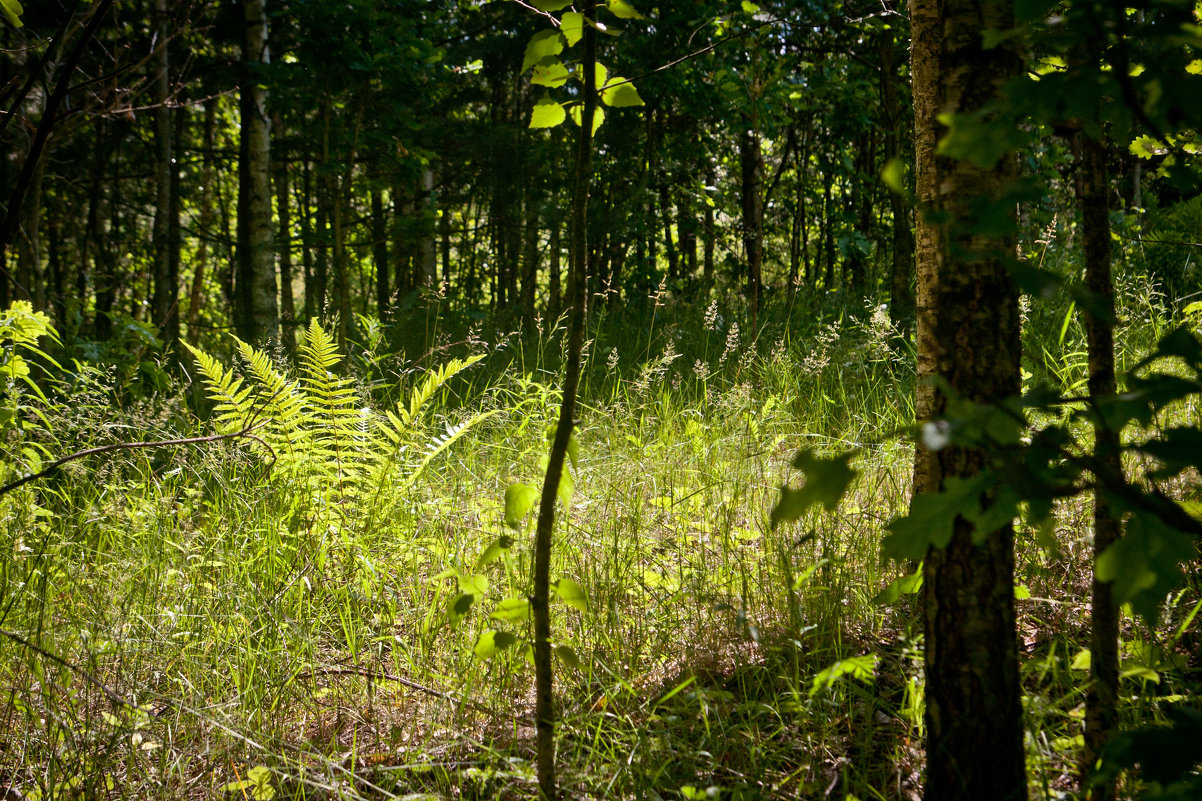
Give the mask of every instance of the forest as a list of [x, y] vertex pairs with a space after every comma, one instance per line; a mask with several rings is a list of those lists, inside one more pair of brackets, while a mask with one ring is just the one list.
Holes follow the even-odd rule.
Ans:
[[1202, 797], [1202, 274], [1202, 1], [1181, 0], [131, 0], [0, 0], [0, 799], [719, 799], [1191, 801]]

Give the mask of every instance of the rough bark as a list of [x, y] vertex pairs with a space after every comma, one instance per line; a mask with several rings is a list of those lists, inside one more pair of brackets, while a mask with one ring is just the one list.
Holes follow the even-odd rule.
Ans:
[[[996, 233], [998, 220], [1013, 215], [1013, 205], [997, 199], [1014, 176], [1013, 159], [1005, 158], [989, 169], [934, 154], [934, 144], [941, 132], [937, 112], [970, 112], [989, 104], [1020, 66], [1009, 42], [987, 51], [982, 45], [981, 29], [1008, 30], [1014, 25], [1009, 0], [981, 3], [970, 0], [910, 0], [918, 182], [922, 211], [919, 217], [919, 357], [924, 382], [937, 375], [958, 395], [979, 403], [993, 403], [1020, 391], [1018, 293], [1006, 265], [1006, 254], [1014, 252], [1014, 235]], [[924, 564], [924, 593], [927, 753], [926, 799], [930, 800], [1016, 801], [1027, 797], [1013, 592], [1013, 529], [1008, 525], [992, 532], [977, 532], [961, 517], [946, 548], [928, 548]], [[915, 492], [937, 492], [947, 478], [971, 476], [981, 469], [987, 454], [959, 447], [948, 447], [919, 459]], [[937, 390], [925, 399], [921, 420], [943, 413], [947, 398]], [[990, 231], [978, 228], [975, 210], [989, 203]], [[986, 507], [993, 501], [986, 495], [979, 500]]]
[[[707, 203], [703, 223], [703, 280], [707, 287], [712, 285], [714, 269], [714, 259], [716, 239], [716, 225], [714, 208], [711, 203]], [[707, 156], [705, 178], [707, 187], [715, 186], [716, 178], [715, 168], [712, 161]]]
[[[1109, 217], [1107, 154], [1105, 144], [1083, 132], [1079, 141], [1080, 173], [1078, 204], [1081, 215], [1086, 287], [1098, 307], [1084, 311], [1089, 367], [1088, 391], [1093, 398], [1116, 392], [1113, 330], [1109, 317], [1114, 311], [1114, 295], [1111, 277], [1111, 235]], [[1103, 749], [1113, 736], [1117, 726], [1119, 613], [1111, 584], [1099, 581], [1095, 576], [1092, 582], [1091, 613], [1091, 682], [1087, 695], [1081, 776], [1083, 789], [1088, 786]], [[1121, 534], [1121, 523], [1106, 494], [1099, 489], [1094, 492], [1094, 560], [1116, 542]], [[1100, 469], [1118, 477], [1122, 471], [1118, 432], [1104, 425], [1100, 417], [1094, 424], [1094, 455]], [[1116, 788], [1113, 781], [1099, 783], [1092, 788], [1091, 801], [1107, 801], [1115, 797]]]
[[255, 69], [269, 63], [266, 0], [243, 0], [242, 72], [240, 90], [240, 115], [241, 123], [237, 238], [238, 242], [238, 270], [235, 284], [237, 310], [236, 327], [242, 339], [255, 343], [278, 336], [278, 310], [276, 272], [274, 263], [270, 179], [270, 126], [267, 114], [267, 91]]

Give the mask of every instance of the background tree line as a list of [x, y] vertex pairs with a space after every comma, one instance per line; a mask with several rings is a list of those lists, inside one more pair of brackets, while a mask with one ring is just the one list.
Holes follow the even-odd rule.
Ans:
[[[26, 296], [61, 320], [68, 336], [108, 341], [123, 320], [154, 324], [165, 342], [230, 327], [251, 338], [282, 329], [286, 342], [297, 324], [312, 316], [338, 316], [343, 337], [358, 313], [388, 320], [424, 286], [442, 288], [449, 306], [463, 310], [495, 308], [527, 321], [560, 313], [568, 149], [562, 135], [528, 129], [531, 105], [543, 91], [521, 72], [523, 48], [540, 20], [514, 3], [268, 1], [264, 3], [150, 2], [103, 8], [84, 2], [30, 4], [22, 30], [6, 25], [3, 78], [8, 150], [0, 183], [10, 217], [0, 301]], [[630, 22], [612, 68], [635, 78], [648, 104], [641, 112], [615, 110], [600, 130], [597, 187], [591, 213], [599, 234], [589, 248], [591, 294], [611, 305], [644, 305], [660, 284], [676, 292], [724, 280], [743, 290], [748, 306], [834, 292], [889, 298], [898, 321], [911, 315], [908, 289], [913, 269], [908, 204], [878, 180], [882, 169], [910, 149], [905, 18], [873, 4], [788, 3], [770, 10], [724, 3], [688, 3]], [[44, 109], [65, 69], [63, 53], [81, 47], [78, 71], [67, 78], [63, 103], [45, 120]], [[40, 126], [48, 132], [28, 181], [19, 173]]]

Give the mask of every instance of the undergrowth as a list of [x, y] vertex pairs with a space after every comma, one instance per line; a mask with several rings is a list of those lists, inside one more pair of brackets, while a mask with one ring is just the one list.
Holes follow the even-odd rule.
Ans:
[[[480, 658], [480, 635], [499, 623], [523, 634], [524, 618], [499, 612], [498, 602], [529, 593], [531, 519], [506, 520], [506, 487], [537, 482], [558, 403], [559, 337], [554, 320], [532, 335], [483, 344], [477, 336], [426, 343], [418, 360], [389, 358], [385, 334], [354, 346], [349, 362], [320, 324], [309, 326], [294, 361], [240, 342], [192, 352], [205, 406], [185, 386], [118, 409], [112, 376], [84, 365], [53, 368], [6, 393], [4, 482], [66, 451], [111, 442], [242, 431], [242, 437], [195, 447], [110, 453], [0, 497], [0, 675], [7, 696], [0, 715], [0, 784], [31, 798], [516, 798], [533, 796], [531, 671], [518, 647]], [[562, 783], [570, 796], [617, 798], [916, 798], [921, 791], [922, 698], [920, 626], [907, 596], [886, 604], [873, 599], [900, 571], [877, 556], [885, 525], [908, 504], [912, 451], [897, 435], [912, 421], [913, 355], [880, 306], [837, 316], [800, 308], [750, 333], [722, 298], [703, 303], [654, 296], [654, 316], [597, 310], [589, 351], [570, 510], [556, 533], [555, 575], [570, 577], [584, 590], [581, 603], [556, 606], [554, 632], [572, 648], [557, 665]], [[1073, 786], [1086, 674], [1078, 661], [1087, 633], [1089, 508], [1062, 508], [1053, 546], [1021, 529], [1018, 580], [1030, 776], [1036, 798], [1064, 798]], [[1152, 719], [1194, 687], [1197, 646], [1189, 615], [1199, 597], [1196, 584], [1168, 601], [1163, 629], [1150, 632], [1127, 620], [1123, 713], [1129, 721]], [[862, 478], [841, 508], [774, 529], [768, 519], [793, 453], [803, 444], [862, 448]], [[1027, 369], [1070, 390], [1080, 379], [1078, 333], [1063, 305], [1056, 325], [1032, 325]], [[1123, 318], [1132, 342], [1169, 323], [1170, 311], [1150, 294]]]

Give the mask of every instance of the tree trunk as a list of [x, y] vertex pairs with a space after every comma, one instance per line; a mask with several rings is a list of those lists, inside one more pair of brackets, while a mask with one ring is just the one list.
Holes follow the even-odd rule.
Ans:
[[40, 162], [33, 172], [22, 214], [18, 244], [17, 283], [27, 291], [29, 299], [37, 310], [46, 310], [46, 303], [42, 259], [40, 227], [42, 212], [43, 189], [45, 174], [45, 162]]
[[[173, 347], [178, 336], [178, 321], [177, 312], [179, 295], [177, 281], [172, 280], [171, 230], [172, 198], [172, 177], [175, 170], [174, 165], [172, 119], [169, 107], [168, 9], [166, 0], [154, 0], [154, 14], [156, 22], [153, 92], [154, 106], [153, 112], [155, 151], [154, 174], [156, 201], [152, 238], [154, 257], [152, 320], [159, 329], [168, 347]], [[170, 329], [175, 329], [175, 337], [169, 336]]]
[[532, 187], [527, 189], [523, 243], [520, 305], [523, 322], [528, 330], [533, 328], [535, 313], [536, 290], [539, 262], [539, 201]]
[[391, 296], [389, 280], [389, 263], [387, 220], [384, 207], [382, 190], [376, 186], [370, 192], [371, 214], [372, 248], [375, 276], [377, 316], [382, 322], [388, 318]]
[[105, 182], [105, 169], [111, 153], [116, 147], [116, 132], [109, 130], [115, 126], [102, 118], [96, 122], [94, 153], [91, 169], [87, 228], [93, 262], [92, 268], [95, 296], [95, 310], [94, 329], [97, 340], [106, 341], [111, 337], [112, 325], [110, 314], [115, 302], [117, 280], [115, 259], [112, 244], [114, 230], [106, 230], [107, 206], [111, 206], [115, 223], [117, 203], [107, 203], [106, 185], [113, 194], [119, 191], [119, 184], [115, 174], [110, 182]]
[[[1101, 314], [1093, 314], [1094, 306], [1084, 312], [1089, 364], [1088, 394], [1095, 398], [1114, 394], [1116, 388], [1113, 330], [1109, 318], [1114, 312], [1114, 294], [1111, 276], [1111, 238], [1105, 144], [1084, 132], [1079, 136], [1080, 174], [1078, 204], [1081, 214], [1086, 287]], [[1086, 790], [1103, 750], [1113, 736], [1117, 726], [1119, 614], [1111, 584], [1099, 581], [1095, 575], [1092, 582], [1091, 617], [1091, 682], [1086, 699], [1084, 750], [1081, 768], [1082, 792]], [[1121, 522], [1104, 490], [1094, 491], [1094, 561], [1121, 537]], [[1094, 422], [1094, 455], [1099, 469], [1117, 477], [1122, 474], [1119, 432], [1107, 426], [1099, 416]], [[1091, 801], [1108, 801], [1116, 796], [1116, 787], [1112, 780], [1092, 787]]]
[[194, 272], [189, 294], [188, 325], [188, 340], [193, 343], [198, 342], [200, 314], [204, 296], [204, 286], [208, 261], [208, 248], [213, 226], [213, 156], [217, 98], [210, 98], [204, 102], [204, 121], [202, 141], [201, 193], [199, 215], [199, 231], [197, 249], [194, 261]]
[[417, 240], [417, 247], [415, 271], [418, 282], [424, 286], [433, 286], [437, 283], [436, 266], [434, 183], [434, 171], [428, 167], [423, 167], [421, 174], [421, 186], [419, 206], [417, 210], [420, 223], [420, 234]]
[[[180, 298], [179, 293], [182, 252], [181, 193], [181, 180], [180, 159], [177, 154], [172, 160], [170, 167], [169, 190], [169, 206], [167, 236], [167, 285], [170, 291], [169, 312], [161, 328], [161, 335], [168, 348], [175, 348], [180, 338]], [[172, 126], [172, 153], [178, 154], [182, 152], [186, 125], [186, 108], [180, 107], [173, 112], [174, 120]]]
[[825, 258], [824, 265], [824, 290], [828, 292], [836, 290], [836, 251], [834, 241], [832, 213], [832, 187], [833, 177], [829, 165], [822, 175], [823, 191], [823, 203], [820, 235], [823, 254]]
[[748, 298], [752, 319], [752, 337], [756, 335], [762, 281], [761, 276], [763, 251], [762, 244], [762, 198], [763, 164], [760, 135], [753, 125], [745, 123], [740, 139], [740, 152], [743, 243], [747, 268], [747, 280]]
[[[982, 47], [981, 29], [1010, 30], [1014, 23], [1009, 0], [980, 5], [964, 0], [911, 0], [913, 79], [916, 114], [917, 179], [922, 210], [919, 220], [919, 354], [922, 386], [938, 376], [955, 394], [977, 403], [995, 403], [1020, 391], [1018, 292], [1005, 264], [1015, 245], [1013, 204], [1000, 199], [1014, 177], [1014, 159], [1006, 156], [990, 170], [933, 153], [940, 132], [939, 112], [970, 113], [992, 102], [1020, 66], [1012, 39], [988, 51]], [[996, 531], [976, 532], [970, 522], [958, 517], [948, 547], [927, 549], [924, 566], [927, 769], [925, 798], [985, 801], [1020, 801], [1027, 797], [1013, 590], [1013, 531], [1009, 523]], [[986, 460], [983, 452], [953, 446], [919, 457], [914, 492], [939, 492], [945, 480], [976, 475]], [[947, 398], [938, 390], [927, 397], [918, 421], [934, 419], [945, 411]], [[989, 228], [979, 225], [973, 210], [988, 203]], [[986, 508], [994, 499], [983, 495], [981, 505]]]
[[560, 313], [561, 305], [561, 283], [560, 224], [559, 220], [552, 220], [549, 244], [549, 289], [548, 312], [549, 322], [553, 325]]
[[[892, 238], [890, 276], [890, 317], [892, 324], [904, 339], [908, 338], [914, 309], [914, 300], [911, 288], [914, 272], [914, 244], [911, 230], [912, 212], [903, 192], [890, 190], [889, 199], [892, 222]], [[890, 32], [884, 32], [880, 39], [881, 69], [881, 91], [886, 163], [902, 163], [902, 107], [899, 97], [899, 85], [901, 78], [897, 69], [899, 44]]]
[[[703, 279], [707, 287], [712, 285], [714, 270], [714, 259], [716, 235], [715, 213], [713, 204], [707, 202], [703, 224]], [[712, 161], [707, 155], [705, 179], [708, 194], [709, 188], [715, 185], [716, 178], [715, 169]]]
[[280, 339], [287, 353], [295, 352], [296, 318], [293, 277], [292, 219], [291, 215], [289, 162], [284, 144], [284, 127], [282, 114], [275, 112], [272, 116], [272, 127], [277, 144], [276, 152], [279, 157], [273, 160], [274, 183], [276, 202], [276, 215], [278, 222], [279, 279], [280, 283]]
[[441, 282], [449, 291], [452, 273], [451, 260], [451, 249], [452, 227], [451, 210], [448, 202], [444, 202], [439, 213], [439, 230], [441, 273]]
[[[534, 571], [531, 601], [534, 635], [533, 649], [536, 678], [536, 698], [537, 772], [540, 791], [544, 801], [553, 801], [557, 798], [555, 766], [553, 679], [550, 621], [550, 574], [556, 497], [573, 429], [584, 336], [587, 276], [586, 265], [588, 250], [587, 218], [592, 166], [592, 129], [597, 95], [595, 79], [596, 49], [595, 25], [587, 23], [584, 27], [582, 68], [584, 76], [583, 103], [574, 170], [569, 291], [572, 307], [563, 396], [540, 499], [534, 550]], [[595, 0], [585, 0], [583, 12], [588, 23], [595, 19]]]
[[677, 208], [677, 229], [679, 245], [681, 252], [681, 261], [686, 279], [691, 283], [696, 280], [696, 273], [698, 264], [697, 253], [697, 228], [696, 221], [693, 216], [692, 195], [686, 191], [680, 193]]
[[266, 0], [242, 0], [243, 21], [242, 68], [240, 91], [240, 114], [241, 126], [239, 172], [237, 300], [236, 328], [243, 339], [253, 343], [278, 337], [278, 313], [277, 288], [273, 249], [270, 174], [270, 126], [267, 114], [267, 92], [256, 70], [269, 64]]

